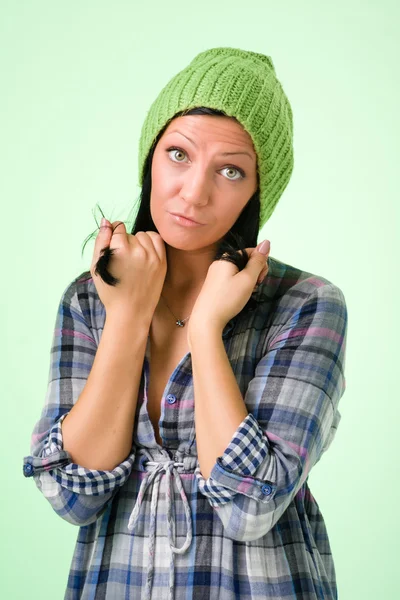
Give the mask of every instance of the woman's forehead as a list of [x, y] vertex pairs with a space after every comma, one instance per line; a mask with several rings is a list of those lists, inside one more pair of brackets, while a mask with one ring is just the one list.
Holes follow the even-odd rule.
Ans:
[[172, 133], [179, 133], [191, 141], [195, 145], [202, 142], [228, 144], [237, 145], [237, 150], [246, 149], [254, 157], [256, 155], [251, 137], [241, 124], [235, 119], [231, 117], [208, 115], [184, 115], [173, 119], [164, 132], [163, 137]]

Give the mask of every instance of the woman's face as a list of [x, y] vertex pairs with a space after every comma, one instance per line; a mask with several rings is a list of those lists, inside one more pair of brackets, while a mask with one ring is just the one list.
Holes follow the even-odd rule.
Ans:
[[[239, 123], [229, 117], [205, 115], [186, 115], [174, 119], [165, 130], [154, 151], [151, 174], [152, 182], [150, 204], [151, 215], [160, 235], [167, 244], [173, 247], [185, 250], [193, 250], [215, 245], [230, 229], [257, 188], [257, 170], [256, 155], [250, 135], [245, 131]], [[171, 212], [182, 213], [203, 224], [198, 227], [184, 227], [172, 217]]]

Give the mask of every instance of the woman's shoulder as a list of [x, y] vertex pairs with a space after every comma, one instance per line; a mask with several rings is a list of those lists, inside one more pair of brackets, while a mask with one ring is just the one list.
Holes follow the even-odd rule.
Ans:
[[281, 261], [272, 257], [268, 258], [269, 269], [267, 275], [259, 287], [257, 300], [263, 315], [272, 324], [280, 325], [294, 319], [304, 307], [310, 305], [316, 311], [320, 312], [333, 310], [346, 316], [347, 310], [345, 296], [342, 289], [335, 283], [326, 277]]
[[278, 334], [288, 327], [301, 327], [302, 335], [306, 335], [306, 328], [314, 323], [326, 323], [327, 330], [333, 323], [341, 327], [347, 323], [347, 308], [344, 294], [340, 287], [326, 277], [281, 261], [272, 257], [268, 258], [269, 268], [267, 275], [257, 290], [255, 300], [257, 304], [256, 318], [252, 318], [252, 323], [257, 323], [257, 327], [266, 329], [268, 333], [265, 339], [265, 347], [268, 347]]
[[82, 272], [71, 280], [63, 290], [60, 304], [71, 309], [75, 309], [75, 313], [82, 315], [88, 325], [94, 332], [104, 327], [105, 313], [105, 309], [103, 304], [100, 299], [91, 274], [89, 270]]
[[341, 288], [331, 280], [322, 275], [311, 272], [284, 262], [270, 256], [268, 260], [269, 269], [267, 275], [262, 284], [264, 293], [270, 298], [276, 300], [284, 299], [294, 301], [297, 297], [300, 301], [305, 300], [322, 288], [329, 287], [330, 290], [343, 294]]
[[97, 301], [101, 302], [94, 284], [92, 276], [89, 270], [87, 270], [82, 272], [71, 280], [67, 284], [62, 293], [63, 300], [68, 301], [72, 301], [72, 299], [77, 297], [81, 301], [87, 300], [89, 296], [94, 296]]

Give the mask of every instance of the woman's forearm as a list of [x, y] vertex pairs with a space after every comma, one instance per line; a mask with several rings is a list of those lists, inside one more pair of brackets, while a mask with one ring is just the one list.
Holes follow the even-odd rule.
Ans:
[[194, 387], [196, 442], [200, 470], [203, 477], [208, 478], [217, 458], [223, 454], [236, 430], [244, 418], [248, 415], [248, 411], [239, 388], [226, 353], [222, 337], [222, 331], [202, 325], [197, 331], [194, 327], [188, 336], [192, 359], [192, 366]]
[[74, 462], [88, 469], [112, 470], [127, 457], [131, 449], [135, 414], [150, 321], [137, 319], [133, 315], [113, 314], [106, 317], [104, 328], [90, 373], [84, 388], [78, 399], [62, 423], [63, 447], [70, 453]]

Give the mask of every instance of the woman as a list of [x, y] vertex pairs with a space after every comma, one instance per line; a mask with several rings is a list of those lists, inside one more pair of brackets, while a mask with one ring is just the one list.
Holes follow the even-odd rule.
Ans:
[[199, 599], [337, 599], [335, 569], [324, 519], [307, 483], [310, 471], [330, 445], [341, 417], [337, 406], [345, 390], [344, 364], [347, 329], [347, 311], [343, 292], [331, 281], [268, 256], [268, 243], [257, 246], [257, 234], [272, 213], [289, 180], [293, 167], [293, 114], [270, 57], [236, 48], [212, 48], [199, 54], [164, 87], [145, 118], [139, 145], [139, 171], [142, 190], [135, 226], [129, 235], [123, 223], [105, 221], [97, 235], [91, 268], [74, 279], [63, 292], [55, 326], [47, 398], [31, 439], [31, 455], [24, 457], [24, 475], [32, 477], [59, 516], [80, 527], [64, 599], [92, 598]]

